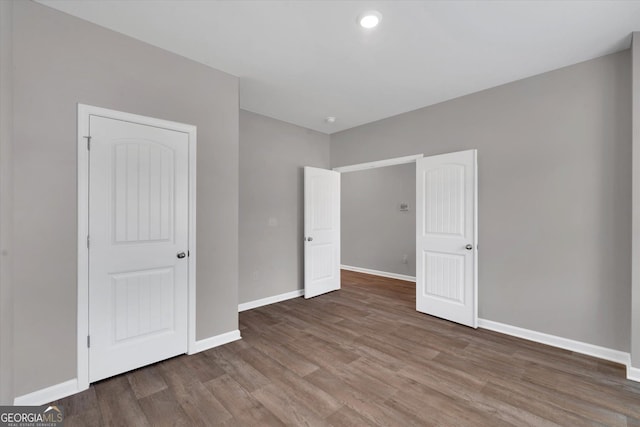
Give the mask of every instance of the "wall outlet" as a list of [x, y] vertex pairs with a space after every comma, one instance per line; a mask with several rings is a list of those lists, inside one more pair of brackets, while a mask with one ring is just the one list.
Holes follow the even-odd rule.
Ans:
[[402, 258], [402, 264], [408, 264], [408, 255], [406, 254], [404, 254]]

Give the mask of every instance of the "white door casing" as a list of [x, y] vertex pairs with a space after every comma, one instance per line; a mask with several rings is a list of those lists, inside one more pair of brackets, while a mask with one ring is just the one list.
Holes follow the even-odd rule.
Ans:
[[309, 298], [335, 290], [340, 289], [340, 173], [334, 171], [310, 167], [304, 167], [304, 278], [305, 276], [304, 293], [305, 298]]
[[[88, 383], [187, 352], [195, 341], [195, 127], [87, 106], [79, 105], [79, 150], [86, 150], [86, 156], [79, 154], [79, 189], [78, 384], [81, 389], [87, 387]], [[86, 252], [81, 245], [83, 227], [87, 232]], [[88, 148], [86, 136], [90, 136], [90, 152]], [[83, 174], [81, 166], [86, 166], [86, 178]]]
[[477, 150], [468, 150], [460, 152], [427, 157], [416, 160], [416, 309], [421, 312], [436, 316], [475, 328], [477, 325]]

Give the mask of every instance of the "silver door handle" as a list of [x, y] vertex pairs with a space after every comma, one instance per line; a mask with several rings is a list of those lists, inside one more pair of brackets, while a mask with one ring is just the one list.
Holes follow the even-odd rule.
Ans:
[[177, 253], [177, 258], [182, 259], [183, 257], [184, 259], [186, 255], [185, 252], [181, 252]]
[[467, 244], [465, 247], [465, 249], [470, 250], [474, 249], [473, 248], [471, 244]]

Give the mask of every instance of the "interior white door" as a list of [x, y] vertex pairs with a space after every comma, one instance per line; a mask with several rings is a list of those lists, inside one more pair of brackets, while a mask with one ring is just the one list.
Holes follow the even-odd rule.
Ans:
[[416, 243], [417, 247], [416, 274], [416, 310], [475, 328], [477, 323], [477, 150], [459, 152], [422, 158], [417, 160], [416, 179], [417, 202], [416, 207]]
[[187, 352], [188, 292], [188, 166], [188, 134], [156, 127], [90, 115], [89, 224], [89, 378], [92, 382]]
[[309, 298], [335, 290], [340, 289], [340, 174], [334, 171], [310, 167], [304, 167], [304, 259], [305, 278], [304, 293], [305, 298]]

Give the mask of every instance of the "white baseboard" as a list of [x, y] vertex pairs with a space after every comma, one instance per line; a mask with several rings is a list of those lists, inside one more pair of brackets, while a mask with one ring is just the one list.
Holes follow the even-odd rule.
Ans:
[[603, 359], [622, 364], [628, 367], [630, 366], [630, 354], [626, 352], [621, 351], [569, 339], [526, 329], [497, 322], [484, 319], [478, 319], [478, 327], [521, 338], [540, 343]]
[[[560, 348], [622, 364], [627, 367], [627, 379], [640, 382], [640, 368], [631, 367], [630, 354], [625, 352], [568, 339], [501, 323], [484, 319], [478, 319], [478, 327]], [[76, 378], [14, 398], [14, 406], [33, 406], [41, 405], [61, 399], [81, 391]], [[189, 354], [193, 354], [241, 339], [240, 330], [235, 330], [220, 335], [197, 341], [193, 349]], [[302, 295], [302, 290], [287, 293], [247, 303], [247, 305], [267, 301], [255, 306], [256, 307], [297, 297]], [[290, 297], [278, 299], [287, 295]]]
[[17, 397], [14, 400], [14, 405], [19, 406], [36, 406], [43, 405], [79, 392], [79, 390], [77, 379], [73, 379], [64, 382]]
[[416, 276], [410, 276], [396, 273], [386, 272], [365, 268], [351, 266], [345, 265], [341, 265], [341, 269], [351, 271], [363, 273], [373, 275], [390, 278], [413, 282], [416, 282]]
[[[83, 390], [79, 386], [77, 379], [73, 379], [17, 397], [14, 400], [14, 405], [19, 406], [33, 406], [42, 405], [77, 393]], [[202, 340], [196, 341], [192, 350], [187, 354], [192, 354], [196, 353], [241, 339], [240, 330], [236, 330]]]
[[239, 304], [238, 307], [238, 311], [240, 312], [263, 306], [287, 300], [299, 297], [305, 294], [303, 289], [293, 291], [261, 299]]
[[193, 354], [213, 348], [219, 346], [241, 339], [240, 330], [235, 330], [229, 332], [201, 340], [196, 341], [193, 346], [189, 351], [188, 354]]
[[627, 379], [633, 381], [640, 382], [640, 368], [631, 367], [629, 364], [627, 367]]

